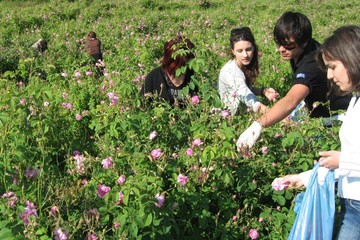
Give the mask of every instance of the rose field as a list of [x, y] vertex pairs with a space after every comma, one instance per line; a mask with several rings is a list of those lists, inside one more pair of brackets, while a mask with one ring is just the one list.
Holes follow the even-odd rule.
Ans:
[[[255, 146], [248, 151], [239, 153], [236, 148], [236, 142], [240, 134], [259, 116], [243, 107], [237, 116], [230, 116], [223, 107], [217, 92], [217, 77], [222, 66], [230, 59], [229, 34], [232, 28], [249, 26], [254, 33], [260, 52], [260, 74], [255, 86], [275, 88], [283, 97], [291, 85], [292, 75], [289, 62], [281, 61], [271, 32], [277, 19], [285, 11], [299, 11], [308, 16], [312, 23], [314, 38], [321, 42], [339, 26], [360, 23], [360, 6], [356, 0], [255, 0], [251, 1], [207, 0], [131, 0], [48, 0], [2, 0], [0, 7], [0, 239], [93, 239], [273, 239], [286, 239], [296, 215], [293, 210], [295, 197], [300, 191], [290, 189], [274, 190], [271, 183], [277, 177], [310, 169], [320, 150], [339, 149], [340, 143], [338, 138], [339, 122], [332, 127], [324, 127], [320, 119], [309, 119], [305, 114], [299, 121], [288, 124], [280, 123], [265, 129]], [[195, 72], [192, 82], [182, 93], [187, 99], [185, 107], [171, 106], [162, 100], [147, 104], [140, 91], [147, 73], [160, 64], [164, 44], [178, 33], [183, 34], [195, 44], [195, 57], [188, 66]], [[103, 72], [99, 72], [86, 51], [85, 44], [88, 31], [94, 31], [102, 42]], [[48, 40], [48, 49], [43, 53], [37, 52], [30, 46], [41, 38]], [[194, 98], [186, 97], [189, 89], [197, 85], [200, 93]], [[270, 106], [274, 104], [263, 98], [262, 102]]]

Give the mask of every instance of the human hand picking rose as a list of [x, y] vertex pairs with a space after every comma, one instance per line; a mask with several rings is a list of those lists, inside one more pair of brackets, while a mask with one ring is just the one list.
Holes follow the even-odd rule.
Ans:
[[278, 96], [279, 96], [279, 94], [275, 89], [271, 88], [267, 88], [264, 90], [264, 94], [267, 99], [272, 102], [275, 102], [276, 101]]
[[287, 175], [281, 178], [276, 178], [272, 183], [272, 185], [273, 189], [277, 190], [281, 190], [289, 188], [299, 188], [304, 186], [304, 184], [299, 174], [289, 174], [291, 175]]
[[236, 143], [238, 151], [241, 151], [242, 148], [247, 147], [251, 148], [260, 136], [262, 129], [262, 127], [259, 122], [255, 121], [250, 125], [250, 127], [245, 130], [240, 136], [238, 139], [237, 143]]
[[288, 187], [288, 183], [284, 182], [283, 178], [278, 178], [274, 179], [274, 180], [271, 185], [272, 185], [272, 188], [277, 191], [282, 191], [280, 190], [287, 189]]

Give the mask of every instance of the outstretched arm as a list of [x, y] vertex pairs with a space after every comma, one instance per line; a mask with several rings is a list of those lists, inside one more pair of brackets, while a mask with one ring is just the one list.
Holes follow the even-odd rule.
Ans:
[[273, 125], [279, 122], [288, 116], [296, 107], [309, 93], [309, 88], [306, 86], [302, 84], [296, 84], [291, 87], [291, 88], [285, 97], [281, 99], [271, 108], [263, 115], [257, 120], [262, 127], [268, 127]]
[[273, 125], [287, 117], [296, 107], [309, 93], [309, 89], [307, 86], [300, 84], [296, 84], [292, 86], [292, 87], [284, 98], [281, 99], [261, 117], [256, 121], [251, 124], [251, 126], [242, 133], [239, 138], [236, 145], [237, 145], [239, 151], [244, 147], [252, 147], [260, 135], [263, 127], [268, 127]]

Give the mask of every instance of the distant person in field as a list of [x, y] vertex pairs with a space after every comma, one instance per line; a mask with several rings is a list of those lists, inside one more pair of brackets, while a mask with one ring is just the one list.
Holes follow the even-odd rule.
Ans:
[[39, 39], [38, 41], [34, 43], [31, 47], [41, 53], [45, 52], [46, 49], [47, 51], [48, 45], [47, 41], [43, 39]]
[[[274, 28], [274, 39], [283, 60], [290, 61], [294, 76], [292, 85], [286, 96], [281, 99], [263, 115], [257, 120], [252, 123], [250, 127], [241, 134], [237, 142], [238, 151], [245, 147], [252, 147], [260, 135], [263, 128], [272, 126], [285, 118], [304, 100], [306, 107], [309, 112], [311, 118], [330, 117], [330, 111], [343, 110], [347, 109], [351, 96], [334, 96], [334, 94], [327, 94], [329, 90], [325, 71], [321, 70], [315, 59], [315, 54], [320, 44], [312, 38], [312, 27], [308, 18], [300, 12], [289, 12], [284, 13], [278, 20]], [[329, 101], [329, 106], [326, 105]]]
[[[183, 104], [185, 100], [181, 98], [179, 91], [188, 86], [194, 73], [187, 65], [195, 57], [193, 52], [194, 44], [184, 36], [178, 35], [178, 36], [165, 43], [163, 50], [163, 55], [161, 63], [161, 66], [154, 69], [146, 76], [145, 82], [141, 90], [142, 95], [148, 100], [160, 99], [165, 100], [172, 105], [179, 103]], [[194, 89], [189, 88], [189, 93], [191, 97], [196, 94], [198, 90], [196, 85]], [[181, 69], [183, 68], [181, 73], [177, 73], [177, 70]]]
[[88, 40], [87, 38], [86, 47], [88, 52], [90, 56], [94, 59], [94, 63], [98, 63], [100, 59], [102, 61], [101, 43], [101, 41], [97, 39], [97, 36], [95, 32], [91, 31], [90, 31], [87, 36]]
[[226, 108], [227, 107], [234, 116], [237, 112], [241, 101], [243, 103], [249, 108], [256, 112], [260, 111], [265, 114], [266, 106], [259, 101], [256, 95], [260, 95], [264, 96], [271, 101], [275, 101], [279, 94], [272, 88], [258, 88], [253, 86], [259, 73], [258, 48], [256, 44], [255, 39], [250, 28], [246, 27], [239, 28], [232, 29], [230, 33], [230, 43], [231, 53], [234, 58], [228, 61], [221, 69], [218, 79], [218, 90], [220, 97]]
[[[360, 27], [356, 26], [343, 26], [334, 31], [333, 35], [329, 37], [319, 49], [316, 55], [319, 65], [327, 71], [327, 76], [337, 90], [335, 93], [343, 92], [352, 93], [353, 96], [344, 117], [339, 133], [341, 145], [341, 151], [336, 151], [332, 150], [319, 152], [320, 158], [319, 181], [323, 180], [326, 174], [329, 169], [335, 170], [335, 175], [338, 183], [337, 188], [341, 206], [340, 215], [339, 227], [335, 229], [333, 239], [340, 240], [360, 239], [360, 143], [359, 139], [360, 131], [360, 69], [359, 65], [360, 57]], [[287, 175], [274, 180], [274, 184], [286, 185], [298, 188], [307, 186], [312, 172], [312, 170], [298, 174]]]

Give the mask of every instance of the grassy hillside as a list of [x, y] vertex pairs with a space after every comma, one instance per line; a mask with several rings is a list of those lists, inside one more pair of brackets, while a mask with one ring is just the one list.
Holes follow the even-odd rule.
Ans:
[[[0, 47], [2, 51], [1, 58], [0, 72], [16, 69], [19, 59], [27, 57], [30, 45], [40, 38], [46, 38], [49, 42], [50, 51], [55, 53], [55, 59], [49, 59], [57, 68], [66, 68], [70, 64], [81, 64], [80, 56], [83, 49], [79, 45], [85, 38], [88, 31], [94, 30], [103, 42], [106, 62], [112, 70], [123, 70], [125, 65], [122, 56], [126, 55], [130, 57], [130, 63], [142, 63], [146, 72], [154, 66], [161, 53], [162, 43], [179, 31], [192, 39], [200, 48], [209, 49], [212, 54], [226, 53], [228, 48], [228, 35], [231, 28], [242, 26], [249, 26], [253, 30], [266, 63], [265, 67], [279, 64], [279, 58], [274, 54], [275, 46], [272, 40], [272, 29], [277, 18], [285, 11], [290, 10], [303, 12], [311, 19], [314, 30], [314, 37], [321, 41], [336, 28], [345, 24], [359, 24], [359, 4], [355, 1], [269, 1], [263, 0], [249, 1], [165, 1], [145, 0], [123, 1], [104, 1], [89, 0], [85, 1], [0, 1], [1, 10]], [[226, 60], [223, 56], [210, 57], [208, 68], [211, 77], [215, 78], [221, 64]], [[65, 62], [67, 66], [59, 66]]]

